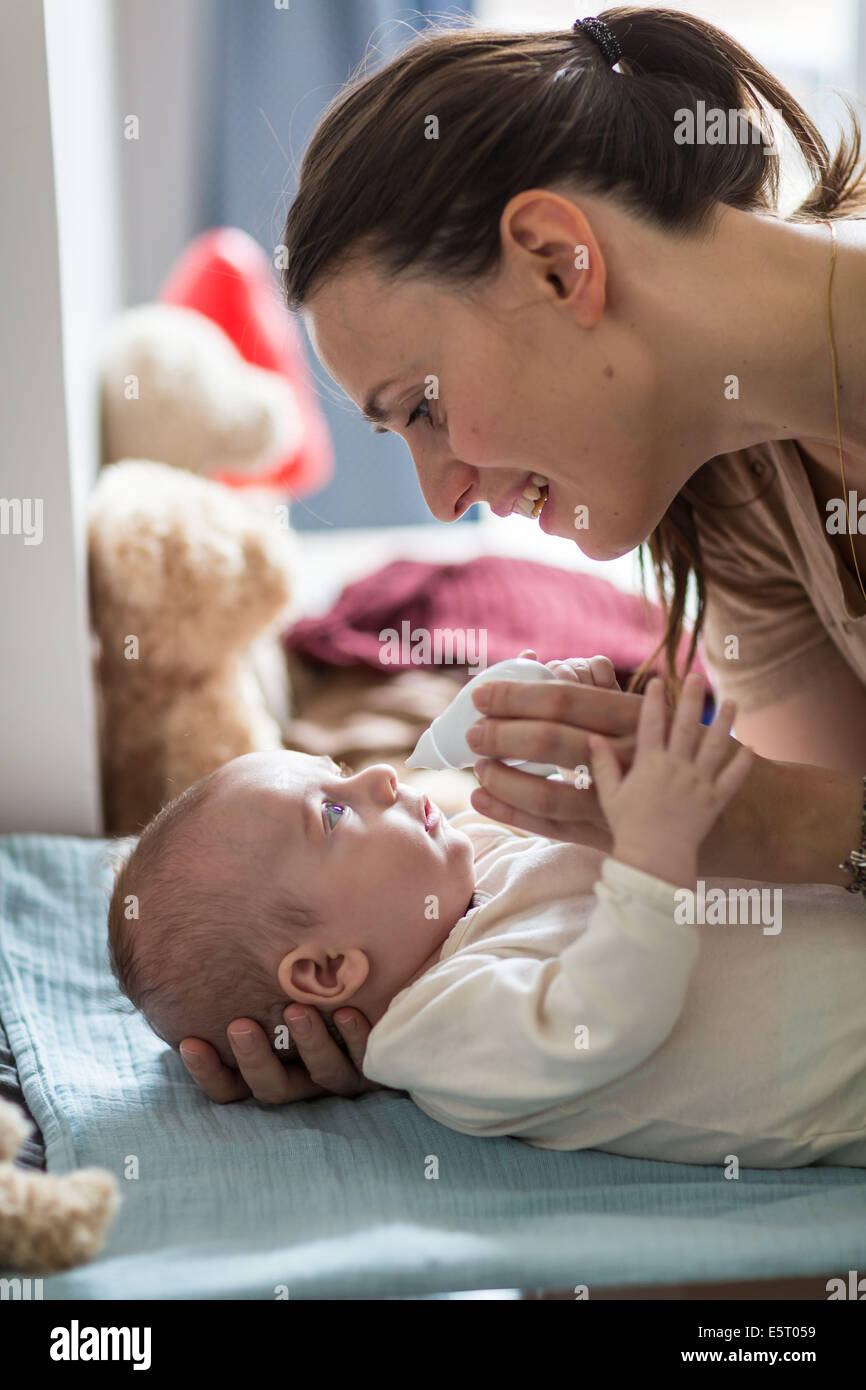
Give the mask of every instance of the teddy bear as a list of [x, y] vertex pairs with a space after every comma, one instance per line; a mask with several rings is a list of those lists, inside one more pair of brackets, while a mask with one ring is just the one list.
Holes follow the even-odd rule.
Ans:
[[254, 348], [274, 338], [266, 259], [248, 237], [234, 229], [217, 229], [185, 252], [173, 295], [211, 302], [213, 313], [227, 315], [235, 332], [183, 302], [159, 302], [128, 309], [105, 329], [96, 356], [100, 406], [102, 468], [88, 506], [88, 556], [91, 624], [93, 629], [105, 829], [114, 836], [136, 834], [167, 801], [220, 764], [242, 753], [280, 748], [292, 716], [290, 677], [278, 634], [289, 613], [295, 564], [284, 484], [279, 495], [260, 482], [277, 459], [294, 460], [307, 483], [326, 462], [310, 453], [311, 404], [305, 403], [299, 364], [278, 337], [272, 356], [284, 369], [274, 371], [256, 363]]
[[89, 501], [88, 554], [91, 616], [95, 639], [105, 829], [113, 836], [135, 835], [166, 802], [222, 763], [247, 752], [282, 748], [282, 727], [269, 711], [253, 655], [257, 642], [275, 640], [291, 598], [294, 564], [290, 530], [281, 523], [285, 509], [273, 505], [270, 516], [227, 487], [164, 463], [130, 459], [104, 468]]
[[108, 1229], [115, 1216], [120, 1200], [116, 1178], [106, 1169], [86, 1168], [62, 1175], [46, 1174], [15, 1164], [14, 1160], [33, 1127], [18, 1107], [0, 1097], [0, 1269], [45, 1273], [68, 1268], [92, 1259], [102, 1247]]
[[173, 304], [151, 303], [131, 308], [112, 321], [102, 334], [98, 362], [102, 462], [107, 464], [126, 459], [148, 459], [201, 475], [224, 473], [258, 473], [271, 458], [300, 448], [303, 425], [294, 389], [284, 375], [248, 363], [223, 330], [198, 310]]

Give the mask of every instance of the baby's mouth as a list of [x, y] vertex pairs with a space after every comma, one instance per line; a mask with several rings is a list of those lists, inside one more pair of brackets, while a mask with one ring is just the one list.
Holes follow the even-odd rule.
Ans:
[[547, 500], [549, 489], [548, 481], [544, 476], [534, 472], [522, 494], [513, 505], [512, 511], [533, 519], [538, 518]]
[[423, 803], [423, 807], [425, 826], [428, 834], [434, 833], [438, 825], [440, 818], [440, 814], [437, 807], [430, 802], [429, 798], [425, 797]]

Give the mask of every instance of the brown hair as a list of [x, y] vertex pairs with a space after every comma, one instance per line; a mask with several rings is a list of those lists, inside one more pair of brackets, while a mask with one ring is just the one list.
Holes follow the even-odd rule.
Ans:
[[[845, 99], [853, 129], [832, 158], [816, 126], [785, 88], [738, 43], [703, 20], [678, 11], [623, 6], [601, 12], [623, 50], [618, 73], [612, 72], [596, 44], [580, 31], [512, 33], [431, 25], [404, 51], [370, 76], [361, 70], [327, 107], [303, 158], [298, 193], [288, 213], [283, 236], [283, 290], [290, 311], [300, 310], [323, 277], [335, 273], [355, 252], [370, 255], [391, 278], [406, 273], [465, 286], [495, 271], [500, 257], [500, 214], [510, 198], [525, 188], [567, 183], [587, 193], [611, 194], [633, 215], [682, 233], [701, 233], [718, 203], [744, 210], [776, 211], [779, 181], [779, 155], [764, 153], [765, 138], [726, 144], [677, 144], [672, 137], [675, 113], [703, 99], [709, 107], [751, 112], [766, 132], [765, 108], [777, 110], [799, 146], [813, 180], [812, 190], [788, 220], [803, 222], [866, 213], [866, 184], [860, 161], [860, 130], [855, 108]], [[630, 691], [644, 683], [663, 647], [668, 687], [678, 694], [681, 679], [676, 671], [690, 573], [696, 577], [698, 605], [686, 667], [692, 665], [703, 620], [705, 588], [694, 511], [700, 500], [691, 478], [638, 553], [645, 593], [645, 544], [652, 557], [666, 626], [662, 640], [629, 682]], [[439, 118], [438, 140], [424, 140], [424, 124], [432, 112]]]
[[[233, 889], [208, 890], [204, 838], [197, 835], [197, 821], [213, 789], [213, 772], [170, 801], [149, 823], [135, 843], [116, 847], [109, 857], [116, 873], [108, 911], [109, 962], [122, 993], [143, 1013], [153, 1031], [175, 1049], [185, 1036], [200, 1036], [214, 1046], [227, 1066], [237, 1066], [225, 1034], [228, 1025], [236, 1016], [253, 1017], [271, 1037], [283, 1023], [282, 1012], [290, 1001], [281, 993], [276, 976], [278, 962], [294, 943], [288, 938], [311, 931], [319, 924], [315, 912], [298, 901], [264, 895], [252, 906], [246, 879]], [[335, 1040], [346, 1047], [336, 1025], [323, 1013], [322, 1018]], [[278, 1055], [286, 1062], [298, 1054], [292, 1039]], [[250, 933], [252, 911], [260, 932]]]

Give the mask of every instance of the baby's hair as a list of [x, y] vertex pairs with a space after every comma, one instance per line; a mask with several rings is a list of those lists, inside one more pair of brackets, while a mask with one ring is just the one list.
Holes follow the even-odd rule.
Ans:
[[[108, 914], [109, 963], [122, 993], [143, 1013], [153, 1031], [175, 1049], [185, 1036], [200, 1036], [214, 1046], [227, 1066], [238, 1066], [226, 1037], [226, 1027], [236, 1016], [255, 1018], [274, 1043], [276, 1029], [284, 1027], [283, 1011], [290, 1001], [280, 990], [276, 972], [279, 960], [320, 923], [313, 909], [285, 894], [263, 893], [258, 903], [250, 903], [247, 884], [210, 886], [200, 861], [205, 839], [200, 833], [201, 816], [213, 792], [213, 772], [173, 799], [150, 821], [136, 841], [108, 855], [116, 870]], [[291, 1037], [277, 1055], [286, 1063], [299, 1055]], [[344, 1049], [346, 1045], [333, 1021], [322, 1013], [327, 1028]], [[250, 921], [254, 913], [257, 933], [232, 929]]]

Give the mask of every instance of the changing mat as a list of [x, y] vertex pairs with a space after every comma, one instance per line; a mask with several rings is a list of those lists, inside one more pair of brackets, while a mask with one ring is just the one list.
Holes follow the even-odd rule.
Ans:
[[738, 1180], [726, 1180], [719, 1169], [628, 1159], [591, 1151], [566, 1153], [533, 1149], [512, 1138], [476, 1139], [442, 1128], [417, 1109], [405, 1093], [380, 1091], [352, 1100], [333, 1098], [275, 1108], [252, 1102], [215, 1106], [195, 1087], [177, 1056], [119, 998], [107, 963], [105, 915], [111, 880], [106, 841], [36, 835], [0, 836], [0, 1015], [9, 1035], [27, 1105], [45, 1137], [49, 1172], [94, 1164], [113, 1170], [121, 1184], [123, 1203], [102, 1255], [89, 1265], [44, 1279], [45, 1299], [240, 1299], [374, 1297], [487, 1287], [555, 1288], [707, 1280], [834, 1273], [862, 1267], [866, 1249], [866, 1173], [855, 1169], [742, 1170]]

